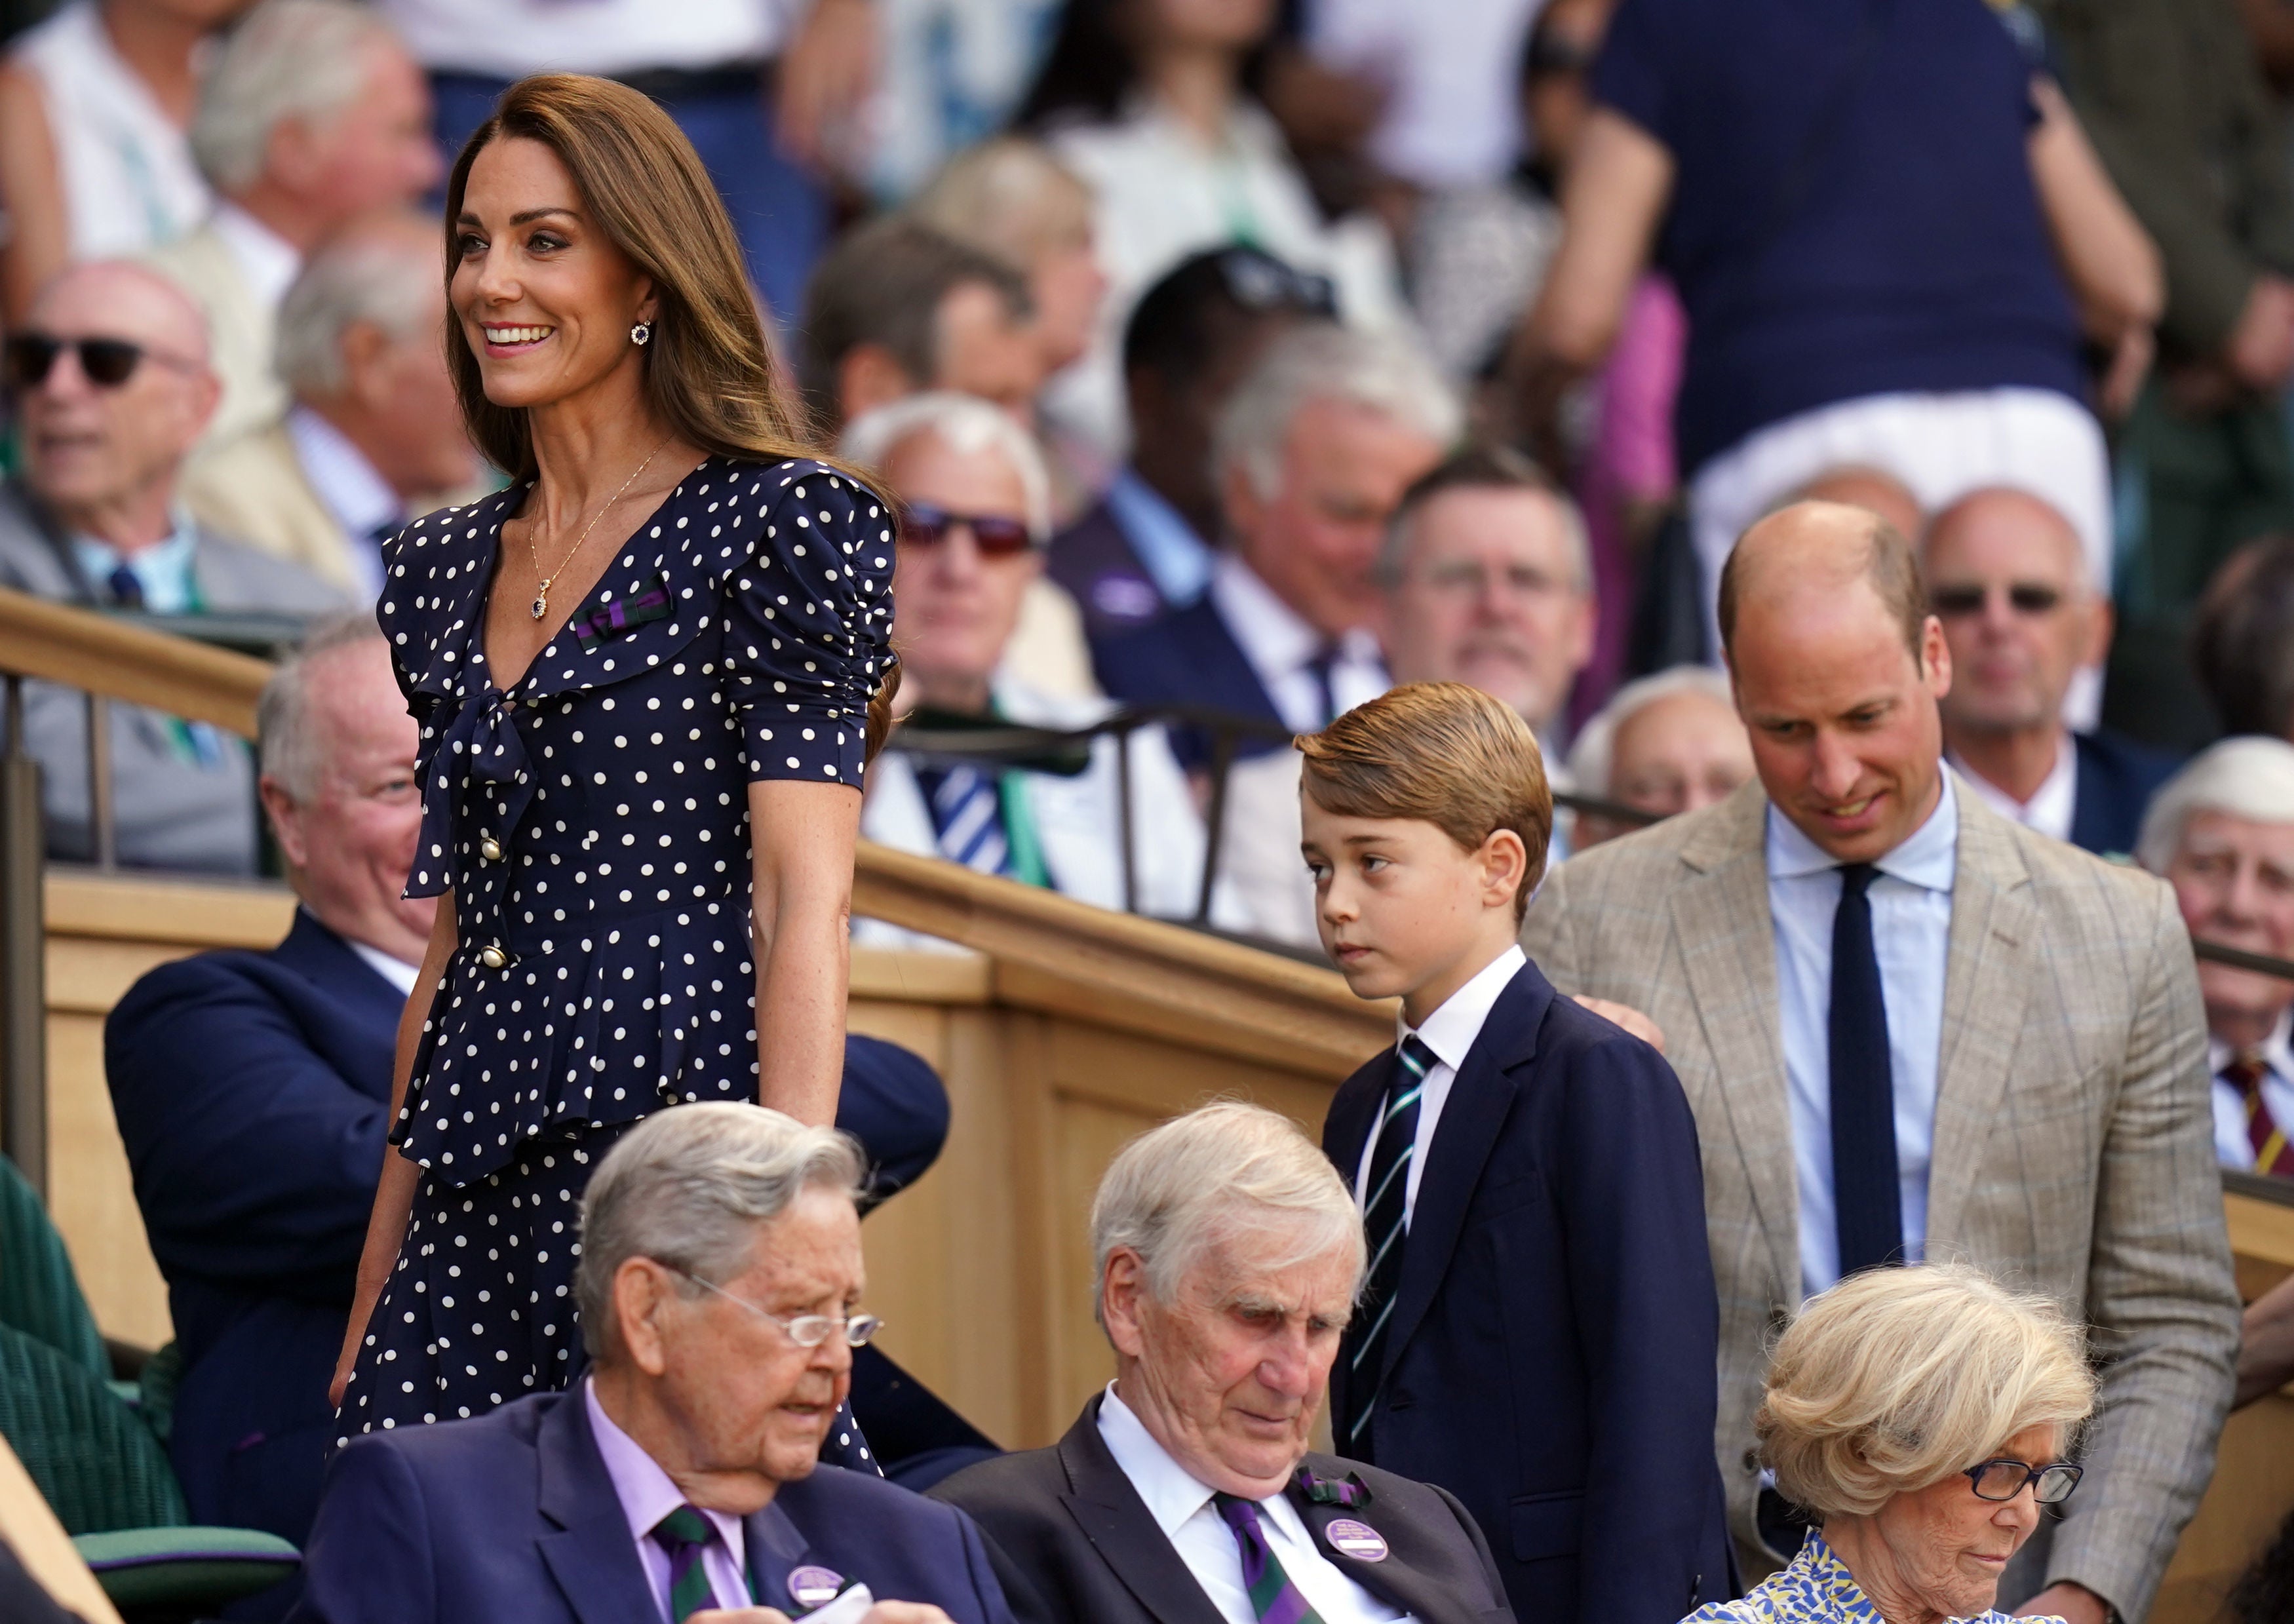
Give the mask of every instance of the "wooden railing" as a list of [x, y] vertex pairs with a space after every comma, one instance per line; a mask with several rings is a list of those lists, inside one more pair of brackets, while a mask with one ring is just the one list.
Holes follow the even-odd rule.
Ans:
[[[948, 1079], [957, 1116], [941, 1167], [870, 1220], [871, 1299], [895, 1322], [887, 1346], [1008, 1444], [1047, 1441], [1105, 1372], [1105, 1349], [1092, 1323], [1084, 1219], [1100, 1168], [1129, 1133], [1212, 1092], [1247, 1092], [1314, 1129], [1335, 1083], [1392, 1036], [1392, 1008], [1358, 1003], [1332, 972], [1170, 925], [1099, 910], [1034, 889], [864, 843], [856, 862], [855, 912], [978, 950], [974, 955], [855, 952], [852, 1024], [924, 1052]], [[202, 945], [261, 945], [282, 932], [292, 901], [278, 886], [224, 888], [54, 871], [43, 881], [35, 842], [28, 887], [7, 887], [25, 852], [0, 853], [0, 1018], [5, 1018], [5, 1139], [18, 1148], [20, 1111], [45, 1108], [45, 1030], [66, 1034], [55, 1062], [75, 1079], [63, 1126], [76, 1145], [106, 1140], [118, 1157], [101, 1081], [100, 1019], [118, 994], [150, 964]], [[0, 672], [63, 683], [250, 735], [266, 662], [0, 591]], [[2199, 1620], [2284, 1509], [2294, 1403], [2281, 1397], [2241, 1411], [2225, 1439], [2223, 1466], [2153, 1618]], [[2294, 1203], [2272, 1181], [2232, 1179], [2225, 1198], [2243, 1292], [2257, 1294], [2294, 1268]], [[97, 1181], [72, 1173], [55, 1195], [84, 1272], [105, 1273], [114, 1253], [80, 1248], [96, 1220], [76, 1212], [109, 1180], [120, 1258], [133, 1253], [153, 1341], [165, 1335], [165, 1303], [134, 1215], [123, 1161]], [[25, 1170], [45, 1174], [44, 1147]]]

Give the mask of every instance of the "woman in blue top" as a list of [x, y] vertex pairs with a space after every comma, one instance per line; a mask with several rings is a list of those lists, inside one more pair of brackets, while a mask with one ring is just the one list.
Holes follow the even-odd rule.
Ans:
[[386, 1157], [336, 1385], [342, 1433], [470, 1416], [570, 1378], [579, 1336], [572, 1292], [578, 1200], [597, 1158], [638, 1117], [691, 1100], [756, 1100], [809, 1124], [833, 1122], [842, 1066], [849, 903], [863, 769], [889, 702], [892, 516], [853, 476], [808, 457], [780, 394], [733, 230], [690, 144], [646, 96], [599, 78], [543, 75], [514, 85], [462, 150], [447, 191], [448, 358], [474, 441], [515, 483], [498, 496], [413, 524], [391, 548], [378, 615], [421, 735], [423, 826], [409, 892], [441, 895], [436, 930], [398, 1039], [396, 1152]]
[[1932, 1264], [1863, 1271], [1809, 1301], [1777, 1345], [1755, 1425], [1778, 1492], [1815, 1525], [1789, 1564], [1740, 1598], [1695, 1612], [1687, 1624], [2013, 1624], [1994, 1607], [2008, 1563], [2038, 1527], [2043, 1506], [2061, 1504], [2078, 1484], [2082, 1469], [2065, 1459], [2093, 1407], [2095, 1388], [2080, 1330], [2045, 1298], [2014, 1295], [1971, 1266]]

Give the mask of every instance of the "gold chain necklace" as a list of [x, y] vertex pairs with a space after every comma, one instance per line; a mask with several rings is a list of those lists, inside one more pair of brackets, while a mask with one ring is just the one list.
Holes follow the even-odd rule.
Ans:
[[666, 444], [666, 437], [645, 459], [583, 529], [574, 546], [548, 575], [541, 575], [535, 542], [538, 523], [528, 531], [528, 554], [539, 578], [537, 592], [530, 606], [531, 617], [539, 622], [547, 616], [549, 593], [555, 581], [579, 552], [590, 532]]

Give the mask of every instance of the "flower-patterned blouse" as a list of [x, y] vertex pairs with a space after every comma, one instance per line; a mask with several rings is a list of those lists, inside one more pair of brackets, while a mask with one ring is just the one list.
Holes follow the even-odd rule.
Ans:
[[866, 706], [887, 662], [894, 533], [888, 505], [847, 476], [809, 460], [767, 465], [712, 458], [686, 477], [633, 534], [590, 594], [507, 692], [487, 670], [483, 627], [502, 528], [530, 485], [417, 521], [392, 544], [378, 614], [420, 733], [421, 833], [407, 894], [454, 893], [459, 943], [427, 1022], [395, 1141], [446, 1184], [464, 1185], [508, 1165], [521, 1141], [635, 1119], [664, 1105], [712, 1098], [754, 1099], [757, 1082], [747, 784], [765, 778], [861, 784]]
[[[1883, 1624], [1883, 1616], [1819, 1532], [1810, 1531], [1800, 1551], [1787, 1566], [1760, 1583], [1739, 1600], [1708, 1604], [1688, 1616], [1681, 1624]], [[2015, 1620], [1998, 1611], [1988, 1611], [1973, 1618], [1969, 1624], [2063, 1624], [2060, 1620]]]

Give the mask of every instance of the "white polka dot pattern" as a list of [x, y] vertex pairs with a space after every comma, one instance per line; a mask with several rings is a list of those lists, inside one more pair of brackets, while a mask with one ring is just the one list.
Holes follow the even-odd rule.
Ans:
[[808, 460], [767, 466], [711, 459], [686, 478], [638, 529], [588, 598], [507, 692], [488, 670], [482, 628], [501, 524], [522, 501], [525, 486], [416, 523], [392, 545], [378, 614], [421, 732], [424, 820], [408, 894], [454, 893], [460, 944], [427, 1022], [395, 1141], [447, 1185], [466, 1186], [503, 1169], [531, 1142], [690, 1100], [753, 1097], [757, 1063], [749, 921], [748, 783], [778, 777], [860, 786], [866, 711], [889, 647], [893, 529], [887, 504], [845, 475]]

